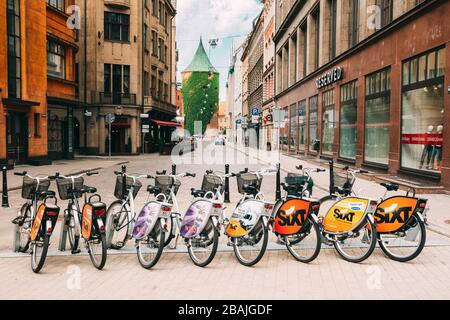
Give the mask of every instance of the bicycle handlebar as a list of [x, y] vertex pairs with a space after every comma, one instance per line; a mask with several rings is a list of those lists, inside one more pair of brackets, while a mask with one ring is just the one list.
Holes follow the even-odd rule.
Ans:
[[18, 172], [15, 172], [14, 175], [19, 176], [25, 177], [25, 176], [31, 179], [37, 180], [38, 179], [44, 179], [55, 180], [56, 178], [56, 176], [41, 176], [43, 177], [32, 176], [27, 173], [27, 171], [23, 171], [22, 173]]
[[62, 175], [58, 172], [55, 174], [54, 179], [70, 179], [74, 178], [75, 179], [80, 178], [84, 176], [90, 176], [97, 175], [100, 173], [98, 172], [94, 172], [88, 171], [90, 172], [86, 172], [76, 175], [68, 176]]

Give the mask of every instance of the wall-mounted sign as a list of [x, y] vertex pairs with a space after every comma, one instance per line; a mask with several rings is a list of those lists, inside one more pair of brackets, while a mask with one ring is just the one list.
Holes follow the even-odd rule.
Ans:
[[320, 89], [331, 84], [340, 80], [343, 79], [344, 71], [342, 67], [339, 67], [325, 74], [316, 80], [316, 85], [317, 89]]
[[259, 108], [255, 107], [254, 108], [253, 107], [251, 111], [252, 117], [252, 124], [258, 124], [259, 122]]

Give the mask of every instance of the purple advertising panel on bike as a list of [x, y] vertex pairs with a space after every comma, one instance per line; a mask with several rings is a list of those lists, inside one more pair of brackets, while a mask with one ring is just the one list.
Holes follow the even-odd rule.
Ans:
[[198, 200], [192, 204], [186, 213], [183, 219], [180, 231], [181, 235], [186, 238], [190, 238], [198, 236], [202, 232], [206, 225], [210, 217], [212, 210], [212, 202], [205, 200]]
[[139, 240], [147, 237], [150, 233], [154, 227], [159, 215], [161, 208], [161, 203], [155, 202], [151, 202], [144, 206], [144, 207], [137, 218], [135, 226], [132, 234], [135, 239]]

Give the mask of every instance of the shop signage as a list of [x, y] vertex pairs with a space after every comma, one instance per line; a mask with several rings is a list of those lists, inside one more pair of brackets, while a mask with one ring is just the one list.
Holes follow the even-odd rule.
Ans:
[[318, 78], [316, 81], [316, 85], [317, 89], [320, 89], [333, 83], [343, 79], [343, 77], [344, 71], [342, 67], [338, 67], [331, 71]]
[[442, 145], [443, 143], [443, 135], [441, 134], [403, 134], [402, 137], [402, 144], [406, 144], [425, 145]]

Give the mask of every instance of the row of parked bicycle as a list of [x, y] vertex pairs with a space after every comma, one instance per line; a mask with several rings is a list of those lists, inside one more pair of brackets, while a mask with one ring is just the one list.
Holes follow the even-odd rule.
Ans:
[[[312, 262], [319, 254], [323, 244], [334, 246], [340, 256], [345, 260], [356, 263], [362, 262], [372, 254], [378, 242], [383, 252], [391, 259], [402, 262], [410, 261], [418, 256], [424, 248], [426, 237], [426, 218], [427, 200], [417, 198], [414, 190], [410, 190], [403, 196], [386, 197], [388, 192], [399, 191], [399, 185], [383, 183], [387, 193], [379, 200], [355, 195], [353, 188], [358, 173], [363, 174], [368, 172], [345, 167], [344, 174], [335, 172], [334, 164], [330, 162], [330, 194], [319, 200], [312, 199], [314, 183], [311, 172], [322, 173], [327, 170], [298, 167], [299, 174], [289, 174], [281, 185], [285, 192], [284, 198], [276, 202], [268, 201], [261, 189], [263, 176], [276, 173], [278, 169], [264, 169], [252, 172], [247, 169], [237, 173], [225, 173], [210, 170], [206, 172], [200, 189], [190, 189], [194, 200], [184, 215], [180, 213], [177, 197], [182, 178], [195, 177], [193, 173], [169, 174], [165, 171], [152, 175], [133, 175], [126, 173], [126, 167], [116, 172], [115, 201], [108, 208], [95, 188], [85, 186], [83, 177], [99, 174], [95, 171], [68, 177], [61, 175], [33, 177], [25, 172], [15, 174], [23, 177], [22, 197], [27, 200], [13, 222], [16, 226], [15, 250], [21, 252], [31, 252], [32, 270], [37, 273], [43, 268], [52, 235], [60, 212], [55, 192], [49, 190], [51, 181], [56, 180], [60, 200], [68, 200], [68, 206], [64, 213], [59, 250], [65, 250], [67, 239], [73, 255], [80, 252], [80, 240], [83, 239], [93, 265], [98, 269], [103, 269], [107, 260], [107, 249], [121, 250], [130, 239], [134, 239], [139, 263], [148, 270], [157, 264], [164, 249], [172, 243], [172, 248], [176, 248], [179, 238], [183, 239], [194, 265], [204, 267], [211, 263], [217, 252], [222, 227], [239, 262], [246, 266], [253, 266], [261, 260], [268, 246], [269, 230], [276, 235], [278, 244], [284, 245], [296, 260], [306, 263]], [[224, 181], [236, 176], [238, 191], [241, 196], [231, 216], [227, 219], [224, 201]], [[140, 212], [136, 211], [134, 200], [141, 188], [143, 179], [153, 179], [155, 183], [147, 187], [148, 199]], [[79, 200], [84, 197], [83, 207]]]

